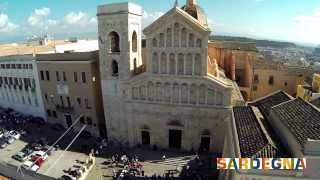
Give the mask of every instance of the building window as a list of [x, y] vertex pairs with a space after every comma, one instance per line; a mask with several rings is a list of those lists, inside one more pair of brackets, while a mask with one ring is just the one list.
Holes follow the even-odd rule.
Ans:
[[289, 83], [285, 82], [284, 85], [287, 86], [288, 84]]
[[33, 65], [31, 64], [29, 64], [29, 69], [33, 69]]
[[67, 82], [65, 81], [67, 81], [66, 72], [63, 72], [63, 81]]
[[115, 60], [113, 60], [112, 63], [112, 76], [117, 77], [119, 75], [118, 62]]
[[56, 71], [56, 80], [59, 81], [60, 81], [60, 75], [58, 71]]
[[273, 85], [274, 83], [274, 78], [275, 77], [271, 76], [269, 78], [269, 85]]
[[62, 107], [64, 107], [64, 101], [62, 96], [60, 96], [60, 102]]
[[194, 34], [190, 33], [192, 34], [189, 34], [189, 47], [194, 47]]
[[67, 103], [68, 107], [71, 107], [71, 102], [70, 97], [67, 97]]
[[259, 77], [256, 73], [256, 75], [254, 75], [254, 83], [259, 83]]
[[81, 102], [81, 98], [77, 98], [77, 102], [79, 106], [80, 108], [82, 103]]
[[153, 47], [157, 47], [158, 45], [157, 39], [155, 37], [152, 41], [152, 45]]
[[109, 52], [113, 53], [116, 52], [120, 52], [120, 39], [118, 33], [113, 31], [113, 32], [110, 33], [108, 37], [109, 37], [110, 43]]
[[159, 69], [159, 64], [158, 55], [155, 51], [152, 56], [152, 72], [156, 74], [157, 74]]
[[82, 72], [82, 82], [85, 83], [86, 83], [86, 76], [85, 72]]
[[74, 82], [77, 82], [78, 80], [77, 72], [74, 72]]
[[87, 109], [88, 109], [92, 108], [89, 106], [89, 100], [87, 99], [85, 99], [85, 105]]
[[50, 117], [51, 117], [51, 110], [48, 109], [47, 112], [47, 116]]
[[42, 71], [40, 71], [40, 76], [41, 80], [44, 80], [44, 72]]
[[253, 86], [253, 91], [257, 91], [258, 90], [258, 86]]
[[165, 42], [164, 41], [164, 33], [160, 33], [160, 38], [159, 47], [164, 47]]
[[46, 77], [47, 81], [50, 81], [50, 75], [49, 71], [46, 71]]
[[56, 111], [52, 111], [52, 114], [54, 118], [57, 118], [57, 114]]
[[137, 39], [137, 35], [136, 31], [134, 31], [132, 37], [132, 50], [133, 52], [137, 52], [138, 43]]

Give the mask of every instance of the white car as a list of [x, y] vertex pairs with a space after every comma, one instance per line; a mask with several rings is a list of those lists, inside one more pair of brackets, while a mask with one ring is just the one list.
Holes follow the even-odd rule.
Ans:
[[10, 131], [9, 133], [11, 137], [12, 137], [17, 140], [18, 139], [20, 139], [21, 135], [21, 134], [15, 131]]
[[42, 151], [36, 151], [32, 154], [35, 156], [40, 157], [44, 160], [46, 160], [48, 158], [48, 154], [46, 152]]
[[33, 163], [35, 162], [29, 161], [25, 161], [22, 166], [24, 168], [27, 170], [30, 170], [34, 172], [38, 171], [40, 167], [37, 165]]

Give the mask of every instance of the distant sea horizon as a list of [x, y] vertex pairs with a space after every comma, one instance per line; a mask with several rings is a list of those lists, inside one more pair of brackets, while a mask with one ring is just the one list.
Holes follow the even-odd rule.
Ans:
[[[235, 37], [248, 38], [258, 40], [266, 40], [278, 42], [286, 42], [293, 43], [299, 46], [307, 47], [311, 47], [315, 48], [316, 47], [320, 47], [320, 45], [316, 44], [301, 42], [290, 41], [278, 39], [268, 38], [263, 38], [255, 36], [249, 35], [240, 35], [227, 33], [221, 32], [215, 32], [215, 33], [211, 35], [216, 36], [220, 36]], [[85, 33], [75, 33], [71, 34], [63, 33], [55, 34], [53, 35], [49, 33], [50, 36], [54, 39], [60, 40], [63, 39], [67, 39], [72, 37], [76, 37], [79, 39], [98, 39], [97, 36], [98, 38], [97, 32], [87, 32]], [[0, 37], [0, 44], [20, 43], [28, 42], [27, 41], [27, 36], [9, 36], [7, 37]]]

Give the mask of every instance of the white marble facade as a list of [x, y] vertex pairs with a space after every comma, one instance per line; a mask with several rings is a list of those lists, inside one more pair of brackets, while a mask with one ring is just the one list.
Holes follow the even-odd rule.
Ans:
[[[149, 145], [156, 145], [162, 148], [178, 148], [186, 150], [205, 148], [218, 152], [222, 151], [224, 136], [225, 122], [231, 118], [231, 99], [232, 85], [219, 78], [208, 74], [208, 37], [210, 33], [208, 27], [202, 25], [194, 18], [178, 7], [173, 8], [149, 26], [143, 32], [147, 42], [146, 47], [147, 59], [142, 61], [141, 41], [142, 35], [141, 24], [142, 10], [140, 6], [130, 3], [121, 3], [101, 6], [98, 7], [99, 40], [100, 52], [100, 68], [102, 84], [102, 90], [108, 137], [112, 141], [133, 146], [140, 144]], [[146, 62], [146, 72], [138, 74], [133, 73], [135, 68], [141, 66], [142, 62]]]

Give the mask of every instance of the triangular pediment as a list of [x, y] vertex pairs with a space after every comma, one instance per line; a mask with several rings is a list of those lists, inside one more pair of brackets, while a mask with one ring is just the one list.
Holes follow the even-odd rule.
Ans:
[[165, 14], [156, 20], [151, 24], [144, 29], [143, 32], [146, 35], [152, 34], [154, 31], [164, 26], [163, 25], [163, 24], [169, 21], [174, 16], [178, 16], [183, 19], [189, 24], [196, 28], [205, 33], [209, 33], [210, 31], [211, 30], [207, 27], [198, 22], [198, 20], [193, 17], [183, 10], [178, 7], [175, 7], [173, 8]]

